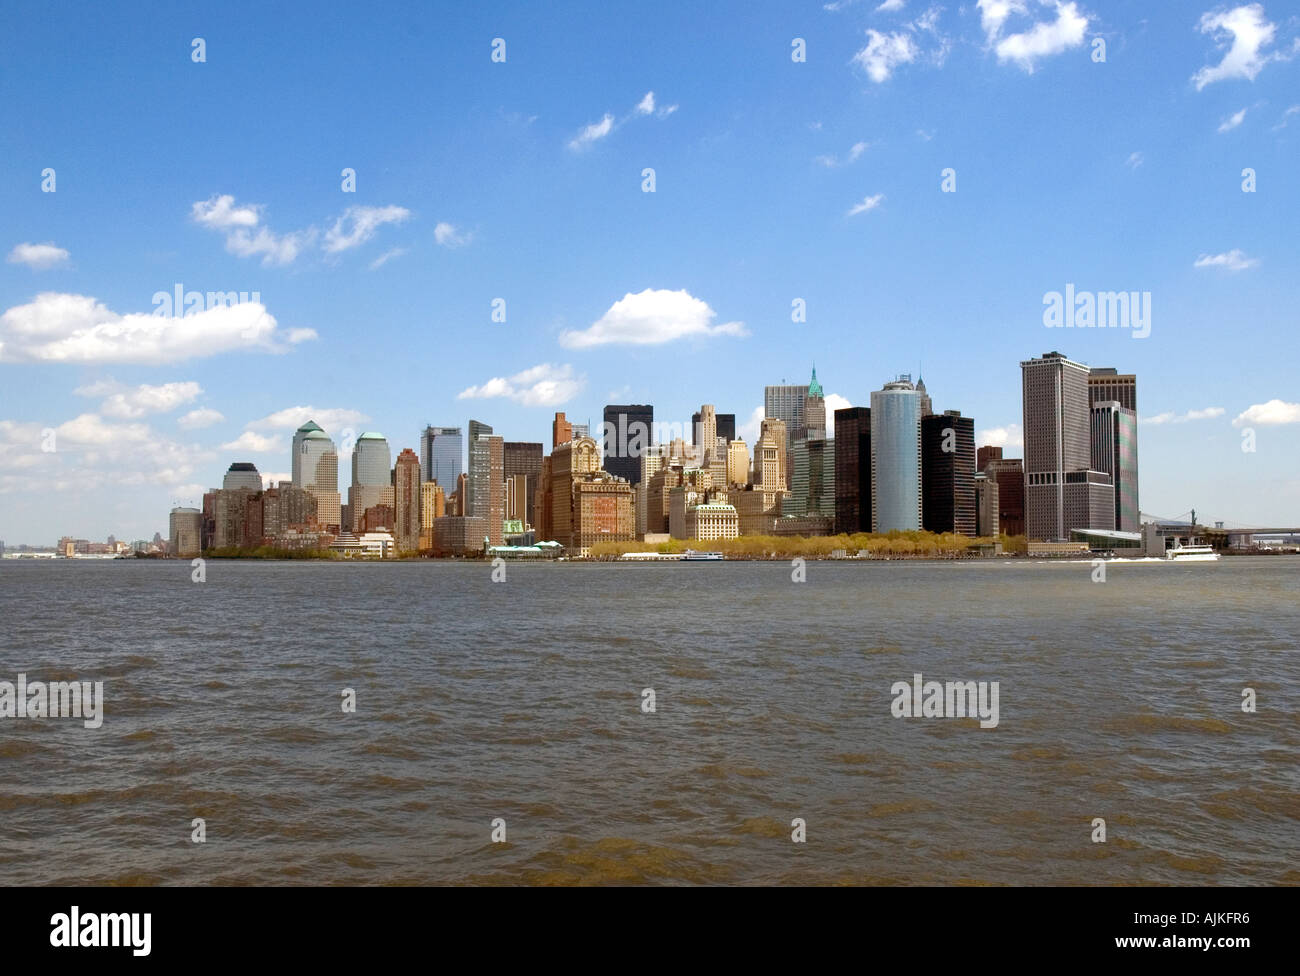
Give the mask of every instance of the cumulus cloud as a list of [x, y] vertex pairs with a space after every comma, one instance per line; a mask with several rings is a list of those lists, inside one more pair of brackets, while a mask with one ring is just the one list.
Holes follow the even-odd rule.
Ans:
[[915, 61], [918, 55], [918, 48], [910, 33], [904, 31], [885, 33], [871, 29], [867, 29], [867, 44], [853, 56], [853, 61], [861, 66], [873, 82], [882, 83], [888, 80], [897, 66]]
[[1243, 121], [1247, 112], [1247, 108], [1243, 108], [1230, 116], [1224, 119], [1218, 127], [1217, 132], [1224, 133], [1232, 130], [1239, 126]]
[[826, 430], [827, 439], [834, 437], [835, 421], [834, 414], [836, 410], [849, 408], [853, 405], [848, 399], [838, 394], [825, 394]]
[[34, 270], [46, 270], [65, 264], [70, 256], [69, 250], [56, 246], [52, 241], [39, 244], [23, 243], [15, 245], [6, 258], [8, 263], [24, 265]]
[[434, 230], [435, 241], [438, 245], [450, 248], [458, 247], [468, 243], [472, 236], [457, 229], [453, 224], [446, 222], [438, 222]]
[[194, 400], [204, 392], [197, 382], [188, 381], [154, 385], [146, 384], [112, 393], [101, 403], [100, 412], [107, 416], [122, 419], [137, 419], [152, 413], [166, 413]]
[[458, 399], [508, 398], [526, 406], [551, 406], [560, 405], [571, 399], [585, 387], [585, 377], [576, 375], [569, 364], [557, 365], [543, 363], [509, 377], [495, 377], [482, 384], [469, 387], [458, 394]]
[[206, 201], [198, 201], [192, 204], [191, 216], [194, 221], [208, 228], [219, 230], [225, 230], [238, 227], [251, 228], [259, 224], [261, 216], [261, 205], [250, 205], [236, 206], [233, 195], [215, 195]]
[[1141, 417], [1139, 421], [1145, 425], [1157, 426], [1168, 424], [1175, 424], [1215, 418], [1221, 416], [1225, 413], [1224, 408], [1215, 407], [1200, 409], [1193, 409], [1181, 414], [1172, 411], [1168, 411], [1149, 417]]
[[[1089, 24], [1089, 18], [1081, 12], [1076, 2], [1061, 0], [1035, 0], [1036, 6], [1025, 0], [978, 0], [977, 5], [988, 45], [994, 50], [999, 62], [1012, 62], [1031, 74], [1040, 61], [1082, 44]], [[1033, 22], [1018, 32], [1008, 32], [1008, 23], [1014, 16], [1020, 24], [1026, 20]], [[1044, 11], [1055, 18], [1038, 21], [1037, 16]]]
[[318, 408], [311, 406], [294, 406], [276, 412], [246, 424], [246, 430], [261, 431], [288, 430], [295, 431], [309, 421], [313, 421], [327, 433], [357, 426], [369, 420], [368, 416], [355, 410], [340, 408]]
[[177, 425], [183, 430], [193, 430], [207, 427], [225, 420], [224, 415], [212, 408], [203, 407], [191, 411], [178, 418]]
[[1253, 81], [1266, 64], [1273, 60], [1279, 60], [1283, 57], [1276, 53], [1264, 53], [1264, 49], [1272, 45], [1276, 32], [1276, 25], [1267, 20], [1262, 4], [1252, 3], [1227, 10], [1216, 10], [1203, 13], [1198, 28], [1201, 33], [1212, 36], [1218, 48], [1228, 48], [1218, 65], [1207, 65], [1196, 72], [1191, 79], [1198, 92], [1214, 82], [1230, 79], [1244, 79]]
[[1234, 427], [1253, 426], [1268, 426], [1300, 423], [1300, 403], [1289, 403], [1276, 398], [1264, 403], [1251, 405], [1231, 422]]
[[390, 223], [399, 224], [408, 220], [412, 213], [404, 207], [391, 205], [382, 207], [366, 206], [349, 207], [325, 235], [323, 246], [326, 253], [335, 254], [358, 247], [372, 239], [380, 227]]
[[1005, 426], [983, 429], [976, 433], [975, 441], [978, 446], [994, 446], [1006, 448], [1023, 448], [1023, 432], [1020, 424], [1012, 423]]
[[221, 445], [222, 450], [253, 454], [260, 453], [280, 453], [288, 449], [279, 435], [264, 435], [246, 429], [239, 437], [234, 440]]
[[283, 339], [275, 320], [258, 301], [216, 306], [190, 315], [168, 316], [149, 313], [117, 314], [91, 296], [46, 292], [24, 305], [14, 306], [0, 315], [0, 361], [16, 362], [115, 363], [163, 364], [239, 350], [283, 352], [291, 345], [315, 336], [311, 330], [295, 330]]
[[564, 331], [559, 338], [560, 344], [568, 348], [585, 348], [608, 344], [656, 345], [688, 337], [732, 336], [741, 337], [749, 335], [742, 322], [734, 321], [712, 326], [716, 313], [706, 302], [691, 295], [686, 290], [646, 289], [637, 294], [627, 293], [587, 329]]
[[1194, 268], [1220, 268], [1232, 272], [1237, 272], [1254, 267], [1259, 263], [1258, 259], [1248, 257], [1239, 249], [1234, 249], [1216, 255], [1204, 254], [1198, 257], [1194, 263]]
[[757, 442], [761, 434], [761, 423], [765, 416], [765, 409], [762, 404], [754, 408], [746, 421], [737, 426], [738, 436], [752, 445]]
[[612, 115], [606, 113], [599, 122], [589, 124], [584, 127], [569, 141], [569, 149], [576, 151], [580, 151], [590, 147], [594, 143], [606, 137], [613, 131], [614, 119]]
[[845, 216], [853, 216], [876, 209], [884, 200], [884, 194], [876, 194], [867, 196], [860, 202], [851, 207]]

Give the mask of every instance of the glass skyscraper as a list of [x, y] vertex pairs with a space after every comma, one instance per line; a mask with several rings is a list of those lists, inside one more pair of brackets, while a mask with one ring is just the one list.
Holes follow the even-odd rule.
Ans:
[[455, 490], [462, 470], [463, 445], [461, 428], [426, 426], [420, 438], [420, 455], [421, 475], [422, 481], [436, 481], [449, 496]]
[[905, 374], [871, 394], [870, 420], [871, 428], [870, 446], [871, 450], [872, 531], [919, 530], [922, 524], [921, 463], [921, 396], [910, 381], [910, 375]]

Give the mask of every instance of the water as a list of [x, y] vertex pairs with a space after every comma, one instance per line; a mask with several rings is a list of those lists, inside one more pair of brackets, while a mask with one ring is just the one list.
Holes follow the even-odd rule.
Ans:
[[[1295, 642], [1300, 631], [1300, 562], [1264, 556], [1193, 565], [1110, 565], [1106, 584], [1093, 583], [1087, 563], [808, 563], [806, 583], [793, 584], [788, 563], [509, 565], [507, 583], [493, 584], [486, 564], [429, 563], [371, 564], [208, 562], [206, 584], [192, 584], [187, 562], [0, 563], [1, 678], [104, 680], [105, 721], [96, 731], [75, 720], [0, 719], [0, 876], [5, 883], [282, 884], [481, 883], [1300, 884], [1300, 700]], [[890, 686], [918, 671], [935, 680], [1000, 681], [1000, 725], [985, 731], [972, 720], [892, 718]], [[1257, 690], [1258, 713], [1240, 711], [1243, 687]], [[342, 688], [357, 690], [357, 714], [341, 712]], [[491, 844], [491, 822], [504, 817], [508, 843]], [[807, 821], [807, 844], [791, 843], [793, 818]], [[655, 688], [657, 713], [641, 712], [641, 689]], [[1091, 843], [1093, 817], [1106, 819], [1107, 842]], [[205, 818], [206, 844], [191, 843], [193, 818]]]

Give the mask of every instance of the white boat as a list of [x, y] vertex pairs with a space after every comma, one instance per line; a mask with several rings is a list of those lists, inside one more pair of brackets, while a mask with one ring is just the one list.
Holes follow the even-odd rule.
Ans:
[[725, 560], [725, 555], [721, 552], [706, 552], [687, 549], [681, 558], [685, 561], [710, 561]]
[[1165, 560], [1183, 562], [1206, 561], [1217, 561], [1222, 557], [1209, 545], [1192, 545], [1190, 546], [1177, 546], [1165, 551]]

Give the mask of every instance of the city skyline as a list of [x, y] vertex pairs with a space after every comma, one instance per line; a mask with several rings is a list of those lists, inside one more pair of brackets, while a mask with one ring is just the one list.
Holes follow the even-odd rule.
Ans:
[[[674, 43], [626, 49], [624, 12], [513, 7], [438, 14], [408, 3], [374, 14], [374, 34], [346, 34], [308, 16], [289, 29], [252, 3], [193, 16], [169, 9], [131, 20], [96, 11], [14, 19], [0, 46], [10, 76], [43, 79], [28, 97], [0, 103], [4, 131], [23, 135], [0, 159], [0, 385], [0, 537], [12, 545], [76, 536], [152, 537], [172, 501], [197, 501], [238, 460], [287, 482], [289, 438], [309, 418], [330, 433], [385, 431], [395, 452], [420, 448], [423, 427], [484, 417], [510, 441], [549, 444], [553, 411], [598, 427], [606, 404], [653, 404], [656, 419], [686, 422], [703, 402], [736, 417], [737, 434], [754, 445], [764, 385], [799, 384], [816, 363], [829, 418], [901, 372], [924, 377], [938, 403], [975, 419], [975, 442], [1022, 456], [1018, 362], [1049, 349], [1141, 376], [1142, 510], [1261, 524], [1294, 524], [1299, 494], [1300, 405], [1286, 371], [1299, 243], [1290, 225], [1300, 197], [1292, 172], [1299, 134], [1297, 22], [1280, 3], [1239, 4], [1231, 30], [1204, 5], [1135, 12], [1118, 3], [937, 6], [906, 4], [752, 4], [753, 18], [671, 2], [656, 9], [656, 25]], [[1090, 328], [1123, 292], [1134, 321]], [[244, 112], [268, 87], [285, 92], [250, 126]], [[152, 312], [181, 313], [195, 292], [194, 314], [160, 332]], [[1060, 295], [1078, 299], [1058, 328], [1049, 321]], [[205, 38], [205, 61], [191, 59], [193, 38]], [[282, 57], [285, 48], [318, 52], [304, 61]], [[85, 145], [132, 147], [86, 157]], [[341, 480], [351, 458], [336, 442]]]

